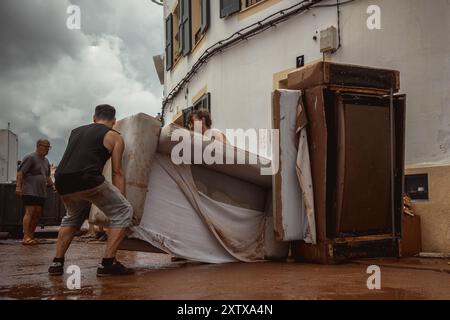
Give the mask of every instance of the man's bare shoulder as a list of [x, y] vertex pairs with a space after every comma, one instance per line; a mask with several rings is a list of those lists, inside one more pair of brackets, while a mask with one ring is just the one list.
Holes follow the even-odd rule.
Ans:
[[120, 133], [112, 129], [110, 131], [109, 130], [105, 136], [106, 139], [117, 142], [122, 141], [123, 141], [123, 138]]
[[107, 132], [104, 138], [104, 145], [110, 152], [114, 152], [113, 151], [116, 147], [124, 144], [124, 141], [120, 133], [114, 130], [111, 130]]

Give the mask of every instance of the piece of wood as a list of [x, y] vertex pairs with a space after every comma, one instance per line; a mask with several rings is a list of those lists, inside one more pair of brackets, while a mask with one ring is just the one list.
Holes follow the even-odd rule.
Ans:
[[[272, 179], [273, 188], [272, 190], [273, 194], [274, 214], [274, 232], [276, 240], [281, 241], [284, 237], [281, 211], [282, 213], [281, 188], [281, 173], [279, 169]], [[273, 92], [272, 103], [272, 125], [274, 130], [280, 130], [280, 104], [281, 92], [277, 90]], [[283, 165], [280, 158], [279, 160], [279, 166]]]
[[288, 89], [304, 89], [311, 88], [318, 85], [336, 85], [344, 87], [350, 87], [369, 88], [375, 90], [389, 90], [392, 88], [395, 93], [400, 89], [400, 79], [399, 72], [394, 70], [364, 67], [355, 65], [341, 64], [321, 61], [298, 69], [288, 74]]
[[420, 253], [422, 248], [421, 237], [421, 233], [420, 216], [416, 216], [402, 215], [402, 225], [403, 233], [402, 231], [401, 252], [401, 257], [413, 256]]
[[305, 91], [304, 96], [305, 107], [309, 123], [307, 127], [307, 131], [309, 140], [309, 146], [311, 167], [311, 171], [314, 189], [314, 201], [316, 221], [316, 235], [318, 241], [326, 239], [326, 193], [327, 179], [326, 175], [327, 169], [327, 147], [328, 143], [324, 96], [323, 93], [324, 87], [320, 86]]

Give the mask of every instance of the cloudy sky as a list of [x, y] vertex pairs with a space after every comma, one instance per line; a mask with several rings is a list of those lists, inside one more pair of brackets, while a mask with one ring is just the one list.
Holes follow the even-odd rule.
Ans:
[[[91, 121], [94, 107], [99, 104], [106, 103], [116, 106], [119, 118], [140, 112], [156, 115], [161, 109], [162, 89], [154, 69], [152, 56], [163, 53], [163, 31], [162, 8], [146, 0], [0, 0], [0, 129], [6, 128], [8, 121], [19, 138], [19, 158], [34, 150], [36, 138], [47, 137], [54, 146], [48, 157], [51, 163], [58, 163], [61, 157], [71, 129]], [[73, 4], [81, 8], [81, 30], [69, 30], [66, 25], [68, 17], [67, 8]]]

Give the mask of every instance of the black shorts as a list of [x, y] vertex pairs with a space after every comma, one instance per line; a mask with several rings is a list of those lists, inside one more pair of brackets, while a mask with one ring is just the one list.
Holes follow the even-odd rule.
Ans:
[[32, 196], [28, 195], [23, 195], [22, 197], [22, 201], [24, 206], [39, 206], [43, 207], [45, 203], [45, 198], [41, 197]]

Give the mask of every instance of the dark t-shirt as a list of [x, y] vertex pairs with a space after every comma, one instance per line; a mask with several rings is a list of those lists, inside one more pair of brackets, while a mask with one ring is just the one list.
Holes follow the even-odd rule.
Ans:
[[68, 144], [62, 159], [55, 173], [55, 184], [56, 188], [61, 195], [78, 192], [94, 188], [98, 186], [106, 180], [102, 174], [105, 163], [109, 159], [111, 155], [108, 149], [103, 145], [104, 137], [111, 129], [103, 124], [91, 124], [74, 129], [71, 134]]
[[23, 176], [23, 180], [22, 189], [23, 195], [45, 198], [46, 196], [47, 183], [47, 179], [50, 175], [50, 166], [49, 162], [46, 157], [41, 157], [35, 152], [24, 157], [18, 169], [18, 172], [22, 172]]

